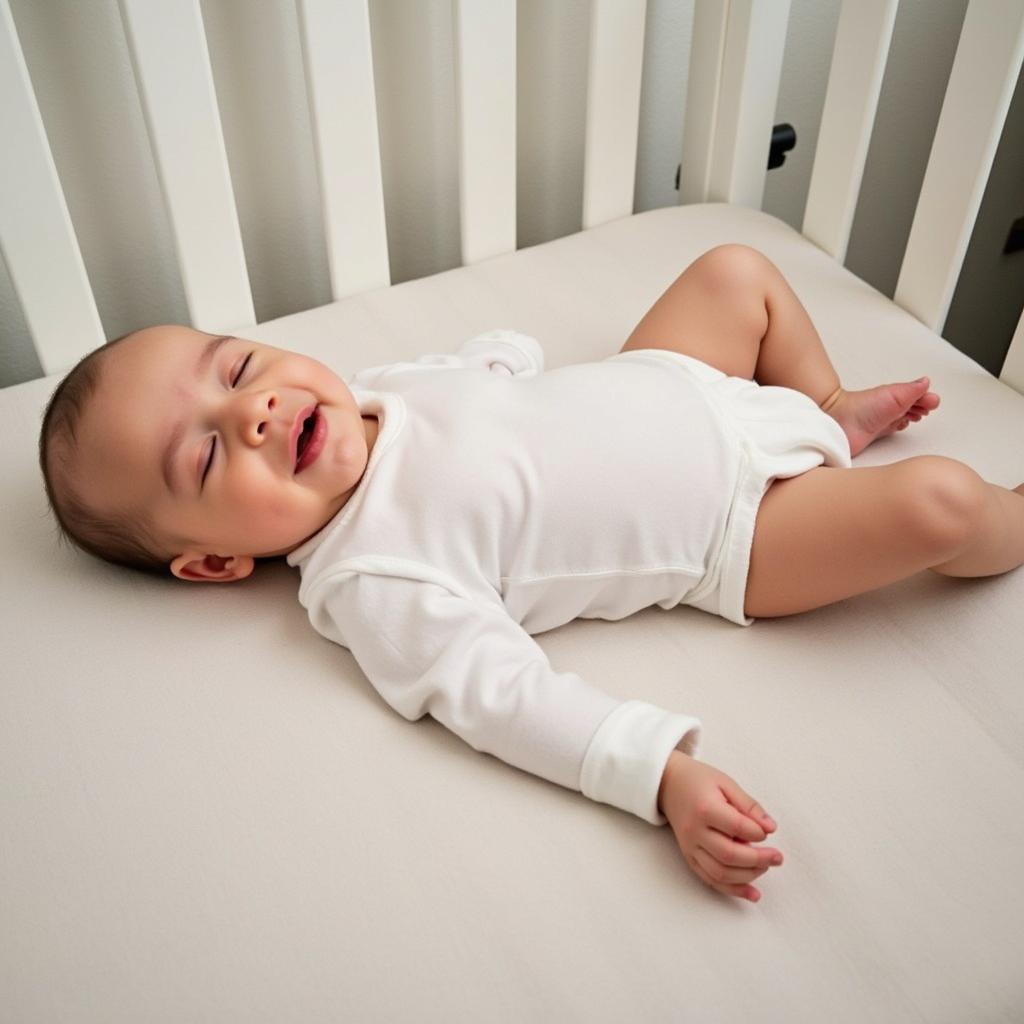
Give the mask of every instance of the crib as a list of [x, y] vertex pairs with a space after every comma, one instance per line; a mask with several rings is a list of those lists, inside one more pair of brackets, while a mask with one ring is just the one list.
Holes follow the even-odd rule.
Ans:
[[[1012, 1021], [1024, 1016], [1024, 899], [1016, 879], [1024, 844], [1024, 571], [978, 580], [922, 575], [839, 604], [743, 629], [692, 608], [650, 609], [620, 621], [578, 620], [536, 638], [555, 668], [571, 669], [613, 694], [700, 716], [706, 732], [701, 756], [733, 776], [775, 815], [786, 866], [764, 877], [764, 900], [742, 905], [708, 890], [683, 864], [671, 833], [478, 753], [429, 718], [409, 723], [384, 705], [347, 651], [315, 635], [295, 597], [297, 578], [282, 561], [231, 587], [197, 587], [128, 573], [56, 545], [34, 452], [42, 407], [63, 372], [105, 337], [7, 0], [0, 0], [1, 246], [45, 376], [1, 391], [3, 671], [0, 729], [0, 1018], [13, 1021], [643, 1020], [648, 1021]], [[997, 379], [941, 336], [1024, 54], [1024, 2], [970, 0], [893, 300], [843, 267], [896, 13], [897, 0], [843, 0], [802, 232], [761, 210], [790, 0], [696, 0], [678, 206], [632, 212], [646, 6], [642, 0], [591, 2], [582, 232], [516, 250], [516, 0], [454, 0], [462, 267], [391, 284], [367, 0], [297, 0], [333, 301], [257, 323], [198, 0], [118, 0], [194, 327], [300, 349], [341, 372], [444, 350], [491, 326], [513, 327], [541, 339], [549, 367], [611, 355], [666, 286], [704, 250], [729, 241], [756, 246], [779, 266], [808, 310], [848, 389], [928, 374], [944, 403], [926, 422], [868, 448], [854, 465], [876, 465], [924, 453], [958, 457], [1004, 487], [1024, 481], [1024, 317]]]

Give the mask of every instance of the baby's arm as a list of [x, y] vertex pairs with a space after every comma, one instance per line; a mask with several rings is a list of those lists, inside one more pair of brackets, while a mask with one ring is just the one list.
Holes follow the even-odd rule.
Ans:
[[454, 369], [476, 369], [499, 373], [506, 376], [528, 378], [543, 373], [545, 365], [545, 356], [542, 346], [534, 337], [509, 329], [492, 329], [465, 341], [454, 352], [426, 353], [411, 361], [384, 364], [359, 370], [347, 380], [351, 385], [372, 389], [378, 387], [386, 376], [398, 373], [423, 373], [445, 368]]
[[[390, 706], [412, 721], [429, 714], [472, 746], [517, 767], [637, 815], [656, 825], [670, 823], [689, 866], [708, 884], [726, 894], [757, 898], [749, 882], [768, 868], [760, 866], [774, 851], [752, 849], [747, 842], [763, 840], [774, 825], [730, 777], [688, 755], [697, 753], [700, 721], [635, 700], [618, 701], [571, 672], [555, 672], [535, 640], [497, 604], [482, 603], [429, 567], [402, 562], [404, 568], [422, 573], [418, 579], [386, 571], [398, 568], [399, 559], [367, 558], [341, 564], [306, 597], [311, 619], [320, 633], [348, 648], [373, 685]], [[373, 572], [368, 562], [381, 563]]]
[[480, 367], [512, 376], [530, 377], [542, 373], [545, 366], [545, 356], [542, 346], [534, 337], [509, 329], [492, 329], [462, 343], [459, 348], [456, 357], [467, 367]]
[[306, 598], [311, 620], [319, 632], [349, 649], [373, 686], [390, 706], [412, 722], [428, 714], [478, 751], [489, 753], [514, 766], [661, 825], [668, 821], [655, 807], [662, 774], [672, 749], [695, 752], [700, 731], [700, 720], [637, 700], [618, 700], [571, 671], [556, 671], [539, 645], [497, 601], [474, 597], [457, 582], [430, 567], [393, 558], [368, 557], [339, 564], [327, 579], [314, 585]]
[[750, 843], [763, 841], [777, 824], [732, 778], [708, 764], [694, 759], [679, 750], [673, 750], [666, 765], [658, 795], [658, 810], [667, 817], [686, 862], [702, 881], [719, 892], [757, 902], [761, 897], [760, 891], [750, 883], [769, 869], [782, 863], [782, 852], [770, 847], [753, 848]]

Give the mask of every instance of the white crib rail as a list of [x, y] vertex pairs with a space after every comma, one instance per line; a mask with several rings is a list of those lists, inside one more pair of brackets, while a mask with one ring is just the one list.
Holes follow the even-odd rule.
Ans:
[[940, 334], [950, 306], [1024, 56], [1024, 2], [1020, 0], [971, 0], [966, 14], [893, 300]]
[[897, 9], [898, 0], [846, 0], [841, 8], [835, 44], [801, 232], [839, 261], [844, 263], [874, 122]]
[[297, 0], [307, 88], [322, 205], [332, 298], [337, 299], [391, 284], [368, 7], [367, 0]]
[[[118, 0], [171, 226], [192, 324], [206, 331], [240, 331], [256, 323], [199, 1]], [[970, 0], [894, 299], [938, 333], [942, 330], [1024, 55], [1024, 0]], [[368, 0], [296, 0], [322, 199], [333, 299], [390, 284]], [[104, 338], [7, 0], [0, 0], [0, 131], [15, 157], [4, 159], [0, 191], [0, 245], [45, 372], [60, 372]], [[789, 12], [790, 0], [696, 0], [680, 186], [680, 202], [724, 201], [761, 208]], [[456, 61], [462, 261], [468, 265], [516, 248], [516, 0], [452, 0]], [[839, 261], [845, 257], [898, 0], [844, 0], [802, 231]], [[632, 213], [646, 9], [645, 0], [592, 0], [582, 226], [588, 228]], [[1024, 391], [1024, 316], [1004, 365], [1003, 378]]]
[[104, 343], [103, 330], [29, 76], [8, 1], [0, 0], [0, 135], [8, 151], [0, 161], [0, 247], [44, 372], [50, 374], [72, 364], [82, 353]]
[[680, 204], [704, 203], [709, 193], [711, 158], [716, 127], [716, 117], [728, 23], [729, 4], [697, 0], [694, 13], [680, 168]]
[[232, 331], [256, 322], [199, 0], [179, 0], [169, 4], [146, 0], [119, 0], [137, 84], [175, 243], [186, 298], [193, 326], [208, 332]]
[[492, 256], [516, 250], [516, 0], [453, 0], [460, 187], [460, 224], [462, 264], [469, 265]]
[[[691, 49], [697, 63], [698, 89], [688, 95], [686, 119], [689, 123], [697, 105], [713, 100], [713, 109], [696, 116], [696, 125], [684, 139], [684, 169], [692, 159], [698, 167], [681, 180], [681, 202], [724, 202], [761, 208], [791, 0], [697, 0]], [[717, 75], [713, 55], [720, 55], [716, 85], [709, 80]]]
[[645, 0], [592, 0], [589, 42], [583, 193], [582, 227], [586, 229], [633, 213], [646, 10]]

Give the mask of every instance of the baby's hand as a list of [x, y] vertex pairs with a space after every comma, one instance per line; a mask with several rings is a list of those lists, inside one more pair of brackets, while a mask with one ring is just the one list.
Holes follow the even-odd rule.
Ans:
[[773, 866], [782, 863], [782, 853], [772, 847], [754, 848], [750, 844], [762, 840], [778, 826], [728, 775], [675, 749], [670, 757], [663, 775], [658, 798], [658, 809], [667, 817], [686, 861], [701, 880], [719, 892], [757, 902], [762, 893], [750, 883]]

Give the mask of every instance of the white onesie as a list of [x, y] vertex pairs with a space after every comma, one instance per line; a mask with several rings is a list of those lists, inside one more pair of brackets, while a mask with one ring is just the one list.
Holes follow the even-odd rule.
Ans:
[[299, 598], [318, 632], [348, 649], [387, 704], [412, 721], [428, 713], [479, 751], [661, 825], [656, 796], [665, 765], [674, 747], [695, 757], [702, 726], [698, 719], [637, 700], [618, 701], [572, 672], [555, 672], [533, 636], [579, 617], [618, 620], [652, 604], [668, 609], [686, 603], [746, 625], [743, 597], [757, 505], [772, 476], [792, 476], [821, 464], [850, 466], [849, 447], [841, 428], [804, 394], [728, 376], [696, 359], [666, 350], [644, 349], [544, 372], [543, 350], [535, 339], [511, 330], [492, 330], [465, 343], [456, 352], [362, 370], [347, 381], [361, 412], [379, 417], [379, 433], [365, 473], [341, 512], [286, 558], [302, 572]]

